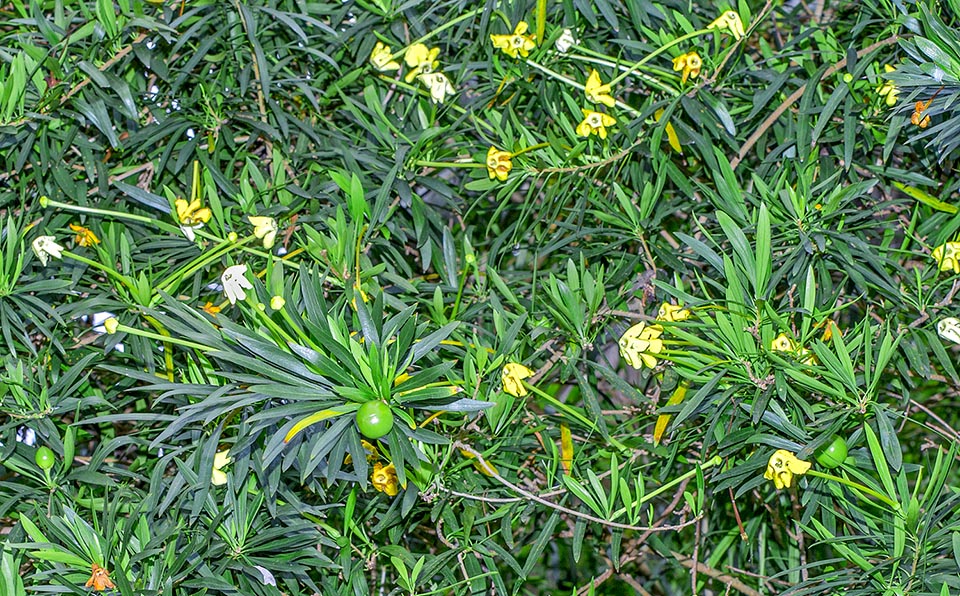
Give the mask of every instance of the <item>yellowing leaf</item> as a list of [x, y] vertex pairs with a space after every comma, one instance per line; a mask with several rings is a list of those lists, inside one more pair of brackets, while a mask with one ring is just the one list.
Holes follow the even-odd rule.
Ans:
[[960, 209], [956, 206], [939, 200], [931, 195], [916, 187], [908, 186], [894, 180], [894, 185], [904, 193], [920, 202], [929, 206], [937, 210], [952, 214], [956, 214]]
[[482, 463], [473, 453], [460, 448], [461, 455], [471, 460], [474, 467], [476, 469], [483, 474], [487, 476], [499, 475], [498, 471], [493, 464], [488, 462], [484, 459]]
[[571, 432], [567, 426], [563, 424], [560, 425], [561, 445], [561, 463], [567, 475], [571, 474], [574, 451]]
[[358, 409], [354, 406], [340, 406], [330, 409], [322, 410], [309, 415], [302, 419], [293, 426], [284, 438], [284, 442], [287, 443], [303, 430], [308, 427], [319, 422]]
[[[683, 155], [683, 150], [675, 130], [671, 123], [668, 121], [665, 127], [665, 131], [667, 136], [670, 147], [677, 153]], [[662, 108], [656, 111], [654, 115], [656, 121], [659, 122], [664, 112]]]
[[[655, 444], [659, 444], [672, 416], [669, 414], [661, 414], [658, 418], [655, 427], [653, 438]], [[666, 406], [672, 406], [681, 403], [685, 397], [686, 392], [688, 387], [688, 383], [681, 383], [668, 400]]]

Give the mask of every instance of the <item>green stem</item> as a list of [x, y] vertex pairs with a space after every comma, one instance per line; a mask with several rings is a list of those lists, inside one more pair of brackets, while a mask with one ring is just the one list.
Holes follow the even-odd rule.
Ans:
[[395, 53], [390, 58], [397, 59], [403, 56], [409, 47], [424, 42], [441, 33], [447, 29], [457, 24], [482, 12], [486, 8], [478, 8], [461, 15], [432, 30]]
[[187, 276], [204, 267], [211, 262], [217, 259], [234, 247], [241, 246], [255, 239], [255, 236], [251, 235], [237, 242], [232, 242], [228, 240], [221, 240], [221, 244], [215, 247], [209, 251], [200, 255], [179, 270], [174, 272], [159, 284], [158, 289], [169, 293], [171, 288]]
[[[610, 61], [607, 56], [578, 47], [582, 52], [592, 54], [599, 57], [574, 54], [566, 54], [566, 57], [572, 59], [617, 69], [624, 72], [629, 71], [629, 67], [621, 64]], [[644, 82], [665, 92], [678, 96], [681, 92], [661, 82], [660, 79], [645, 73], [636, 73]]]
[[668, 49], [682, 42], [692, 38], [716, 32], [710, 29], [702, 29], [684, 35], [673, 40], [655, 50], [642, 59], [631, 66], [625, 71], [610, 81], [609, 84], [612, 86], [631, 74], [640, 67]]
[[135, 291], [135, 288], [132, 284], [130, 278], [101, 263], [76, 254], [69, 251], [61, 251], [62, 256], [67, 257], [95, 268], [101, 271], [109, 277], [120, 283], [126, 288], [131, 291]]
[[876, 491], [861, 484], [848, 479], [810, 469], [806, 473], [806, 475], [821, 478], [825, 480], [832, 480], [849, 487], [855, 490], [863, 492], [876, 498], [889, 506], [895, 511], [899, 512], [901, 508], [899, 503]]
[[[525, 381], [521, 380], [524, 386], [540, 397], [546, 400], [561, 410], [567, 413], [595, 431], [599, 432], [596, 423], [589, 419], [574, 408], [558, 400], [554, 397], [544, 392], [535, 386]], [[623, 452], [627, 452], [631, 450], [612, 436], [609, 439], [610, 443]]]
[[[675, 486], [696, 475], [698, 469], [702, 471], [714, 466], [719, 465], [724, 460], [718, 455], [700, 464], [697, 468], [687, 472], [673, 480], [665, 484], [651, 492], [645, 494], [637, 503], [639, 505], [669, 490]], [[611, 519], [614, 519], [626, 511], [626, 508], [621, 508], [612, 514]]]
[[162, 342], [176, 344], [185, 347], [205, 351], [216, 351], [216, 348], [205, 345], [155, 333], [136, 328], [130, 327], [126, 325], [118, 323], [113, 333], [120, 332], [125, 332], [132, 335], [140, 336], [145, 338], [157, 340]]
[[[474, 114], [455, 103], [445, 103], [443, 105], [465, 116], [471, 121], [482, 126], [489, 132], [495, 135], [499, 136], [498, 131], [486, 121], [476, 118]], [[425, 90], [407, 83], [399, 79], [392, 78], [383, 74], [379, 74], [379, 78], [390, 84], [414, 94], [420, 95], [424, 97], [429, 97], [429, 93]]]
[[40, 199], [40, 204], [42, 208], [54, 207], [69, 211], [89, 214], [107, 216], [150, 224], [160, 223], [154, 218], [134, 214], [70, 204], [53, 200], [43, 195]]
[[551, 143], [545, 142], [537, 144], [525, 148], [518, 151], [509, 155], [511, 159], [532, 151], [543, 148], [549, 147]]
[[[542, 72], [548, 76], [585, 92], [585, 86], [573, 80], [531, 60], [527, 59], [525, 62], [529, 65]], [[639, 111], [616, 99], [616, 106], [636, 116], [640, 115]]]
[[426, 167], [449, 168], [483, 168], [487, 165], [474, 162], [446, 162], [430, 161], [418, 160], [414, 162], [416, 166]]

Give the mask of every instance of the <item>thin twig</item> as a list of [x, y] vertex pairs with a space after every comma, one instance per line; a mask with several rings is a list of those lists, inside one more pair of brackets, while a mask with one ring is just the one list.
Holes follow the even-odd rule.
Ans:
[[[790, 106], [801, 98], [806, 90], [809, 81], [795, 91], [762, 122], [741, 147], [736, 158], [730, 161], [731, 169], [736, 169], [752, 148], [767, 131], [787, 110]], [[900, 38], [899, 34], [877, 42], [857, 52], [856, 56], [859, 59], [881, 47], [896, 43]], [[817, 82], [822, 81], [836, 72], [846, 67], [847, 61], [845, 56], [844, 58], [826, 70]]]
[[689, 569], [695, 569], [699, 572], [723, 583], [729, 587], [739, 592], [748, 596], [763, 596], [760, 592], [748, 586], [738, 579], [728, 575], [701, 562], [695, 562], [691, 559], [677, 552], [670, 551], [674, 558], [683, 566]]

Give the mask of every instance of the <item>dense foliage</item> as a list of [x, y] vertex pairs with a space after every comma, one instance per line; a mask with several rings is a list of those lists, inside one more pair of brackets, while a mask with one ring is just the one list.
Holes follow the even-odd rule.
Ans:
[[123, 594], [811, 594], [944, 596], [960, 593], [960, 529], [958, 375], [960, 260], [960, 1], [700, 3], [587, 0], [492, 2], [117, 0], [0, 1], [0, 352], [0, 594], [117, 592]]

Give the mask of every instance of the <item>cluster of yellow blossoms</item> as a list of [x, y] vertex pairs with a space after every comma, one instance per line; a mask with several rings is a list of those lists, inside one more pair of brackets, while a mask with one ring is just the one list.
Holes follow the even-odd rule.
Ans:
[[[422, 84], [428, 91], [433, 102], [438, 104], [443, 103], [446, 97], [455, 93], [455, 89], [447, 76], [443, 73], [437, 71], [440, 64], [437, 59], [440, 52], [439, 47], [429, 48], [424, 43], [415, 43], [408, 47], [403, 54], [404, 61], [409, 69], [404, 77], [405, 82], [411, 83], [415, 80]], [[378, 71], [385, 72], [398, 70], [402, 67], [394, 58], [391, 48], [378, 40], [370, 57], [370, 62]]]

